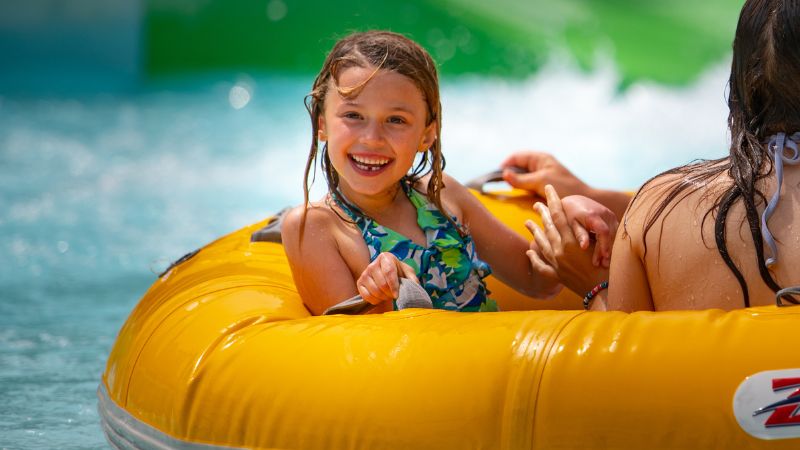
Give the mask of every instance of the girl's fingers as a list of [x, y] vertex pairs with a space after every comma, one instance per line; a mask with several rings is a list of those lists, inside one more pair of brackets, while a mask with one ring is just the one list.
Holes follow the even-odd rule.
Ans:
[[552, 264], [556, 265], [554, 252], [550, 242], [546, 236], [544, 231], [536, 224], [529, 220], [525, 224], [528, 229], [530, 230], [534, 237], [534, 241], [539, 249], [536, 253], [542, 255], [545, 260]]
[[534, 204], [534, 209], [540, 216], [542, 224], [541, 230], [548, 241], [551, 248], [556, 249], [562, 248], [562, 238], [561, 234], [554, 223], [549, 210], [544, 204], [538, 202]]
[[576, 221], [572, 221], [571, 225], [572, 231], [579, 245], [582, 250], [588, 250], [590, 243], [590, 238], [589, 233], [580, 223]]
[[526, 253], [531, 263], [531, 265], [536, 272], [542, 275], [553, 278], [558, 278], [558, 275], [554, 268], [541, 259], [535, 251], [529, 250]]
[[587, 226], [589, 226], [595, 234], [597, 241], [596, 247], [600, 249], [599, 255], [605, 257], [610, 256], [611, 250], [615, 236], [612, 233], [612, 227], [616, 230], [616, 225], [610, 225], [601, 217], [593, 216], [588, 218], [587, 219]]
[[562, 203], [555, 189], [552, 185], [545, 185], [545, 194], [547, 201], [547, 206], [549, 210], [549, 215], [556, 229], [561, 236], [562, 242], [567, 245], [576, 240], [569, 227], [566, 215], [564, 211]]
[[403, 278], [409, 279], [417, 284], [421, 284], [420, 283], [413, 268], [406, 264], [396, 259], [395, 258], [396, 263], [396, 267]]
[[[393, 298], [393, 294], [390, 287], [390, 283], [387, 277], [383, 272], [379, 262], [376, 267], [369, 271], [368, 276], [378, 291], [373, 295], [377, 295], [381, 298]], [[372, 288], [369, 284], [367, 288]]]
[[592, 261], [592, 263], [594, 267], [598, 267], [602, 264], [603, 258], [603, 251], [598, 241], [593, 250]]
[[388, 294], [395, 300], [399, 295], [399, 284], [398, 271], [396, 265], [395, 266], [396, 257], [392, 256], [384, 256], [386, 254], [379, 255], [381, 274], [385, 280], [376, 280], [381, 287], [384, 293]]
[[363, 284], [361, 280], [359, 280], [356, 285], [358, 293], [362, 298], [365, 301], [371, 304], [376, 304], [369, 300], [371, 300], [371, 296], [369, 292]]
[[382, 291], [371, 277], [361, 278], [358, 290], [364, 300], [372, 304], [378, 304], [391, 299]]

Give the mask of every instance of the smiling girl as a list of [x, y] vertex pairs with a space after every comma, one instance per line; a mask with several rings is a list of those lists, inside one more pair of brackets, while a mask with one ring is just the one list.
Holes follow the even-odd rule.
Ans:
[[[289, 212], [282, 226], [283, 242], [297, 288], [309, 310], [314, 314], [357, 294], [374, 306], [370, 312], [390, 311], [398, 294], [399, 277], [409, 278], [423, 286], [437, 308], [461, 311], [497, 311], [483, 280], [492, 272], [502, 281], [522, 293], [542, 298], [554, 295], [562, 288], [557, 278], [533, 270], [527, 256], [528, 242], [492, 216], [466, 188], [442, 172], [445, 163], [441, 150], [441, 109], [436, 66], [429, 54], [413, 41], [392, 32], [373, 31], [353, 34], [339, 41], [328, 55], [307, 99], [312, 126], [312, 143], [305, 173], [305, 203]], [[605, 208], [588, 199], [576, 196], [563, 199], [570, 221]], [[318, 202], [308, 202], [309, 179], [318, 158], [328, 185], [328, 194]]]

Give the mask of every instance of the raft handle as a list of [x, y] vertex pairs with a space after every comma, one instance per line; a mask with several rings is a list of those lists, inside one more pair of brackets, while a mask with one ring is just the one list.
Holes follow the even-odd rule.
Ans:
[[254, 232], [251, 236], [250, 242], [269, 242], [281, 244], [282, 243], [281, 232], [281, 227], [285, 214], [289, 211], [290, 207], [286, 207], [274, 215], [267, 223], [264, 227]]
[[[400, 285], [398, 298], [394, 300], [398, 310], [413, 308], [433, 309], [432, 301], [423, 287], [416, 283], [405, 278], [400, 278]], [[354, 315], [363, 313], [373, 305], [365, 301], [360, 295], [356, 295], [333, 306], [324, 311], [323, 315], [343, 314]]]
[[158, 278], [161, 278], [168, 273], [174, 268], [179, 265], [195, 256], [201, 249], [197, 249], [184, 255], [172, 263], [162, 272], [158, 276]]
[[473, 179], [465, 184], [466, 187], [476, 190], [483, 194], [486, 194], [485, 187], [487, 183], [504, 181], [502, 175], [505, 170], [510, 170], [513, 172], [521, 174], [527, 172], [523, 169], [514, 166], [504, 169], [498, 169]]

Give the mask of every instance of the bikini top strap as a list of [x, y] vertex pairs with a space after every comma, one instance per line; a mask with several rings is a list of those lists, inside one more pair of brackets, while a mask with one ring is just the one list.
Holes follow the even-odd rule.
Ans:
[[[761, 229], [763, 237], [770, 249], [771, 256], [766, 259], [765, 263], [768, 267], [774, 265], [778, 260], [777, 247], [774, 238], [768, 227], [768, 220], [774, 212], [779, 201], [783, 178], [783, 163], [796, 164], [800, 163], [800, 149], [797, 144], [800, 143], [800, 132], [796, 132], [788, 137], [783, 131], [770, 137], [768, 141], [768, 150], [772, 152], [775, 168], [777, 180], [776, 189], [762, 215], [761, 222]], [[787, 155], [786, 148], [791, 152]]]
[[417, 210], [426, 208], [428, 203], [427, 198], [413, 188], [410, 183], [405, 181], [401, 181], [401, 186], [406, 196], [415, 208]]
[[[334, 203], [343, 211], [347, 214], [347, 216], [363, 230], [367, 228], [372, 218], [365, 214], [345, 196], [343, 192], [337, 188], [336, 195], [332, 193], [329, 194]], [[412, 196], [414, 191], [406, 180], [401, 180], [400, 184], [405, 194], [412, 202], [418, 210], [420, 206], [419, 202], [421, 201], [424, 207], [424, 199], [414, 199]]]
[[360, 210], [360, 209], [351, 203], [341, 191], [337, 189], [336, 195], [332, 191], [329, 195], [335, 204], [352, 220], [357, 224], [359, 224], [364, 220], [365, 216]]

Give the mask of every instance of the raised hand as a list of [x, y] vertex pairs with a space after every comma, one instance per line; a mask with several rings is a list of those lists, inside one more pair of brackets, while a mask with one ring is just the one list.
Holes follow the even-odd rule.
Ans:
[[[504, 180], [512, 186], [521, 189], [527, 190], [541, 197], [546, 197], [544, 186], [548, 184], [553, 185], [562, 196], [580, 195], [591, 198], [609, 208], [619, 220], [623, 216], [631, 197], [630, 193], [612, 190], [595, 188], [586, 184], [573, 174], [551, 154], [542, 152], [528, 151], [520, 151], [509, 156], [500, 166], [505, 169], [503, 175]], [[520, 173], [510, 170], [511, 166], [521, 169], [525, 172]]]
[[593, 265], [608, 268], [610, 264], [611, 253], [619, 222], [614, 212], [598, 202], [586, 197], [578, 195], [574, 195], [560, 199], [571, 228], [582, 250], [586, 250], [590, 247], [591, 241], [590, 232], [596, 239], [596, 244], [593, 251], [592, 261]]
[[545, 198], [544, 186], [548, 184], [553, 185], [563, 196], [578, 195], [590, 196], [591, 188], [574, 175], [552, 155], [548, 153], [531, 151], [525, 151], [512, 154], [506, 160], [501, 163], [501, 168], [507, 169], [511, 167], [515, 167], [525, 170], [527, 173], [518, 173], [511, 170], [504, 170], [503, 175], [504, 180], [512, 186], [521, 189], [527, 190]]
[[547, 271], [549, 266], [553, 273], [557, 274], [562, 283], [578, 295], [583, 295], [600, 282], [608, 279], [608, 269], [595, 266], [592, 261], [593, 255], [582, 248], [570, 225], [564, 206], [555, 189], [548, 184], [545, 188], [545, 194], [548, 202], [547, 206], [537, 203], [534, 207], [542, 219], [543, 229], [531, 221], [527, 221], [526, 225], [533, 235], [535, 244], [532, 244], [528, 255], [532, 265], [537, 271]]

